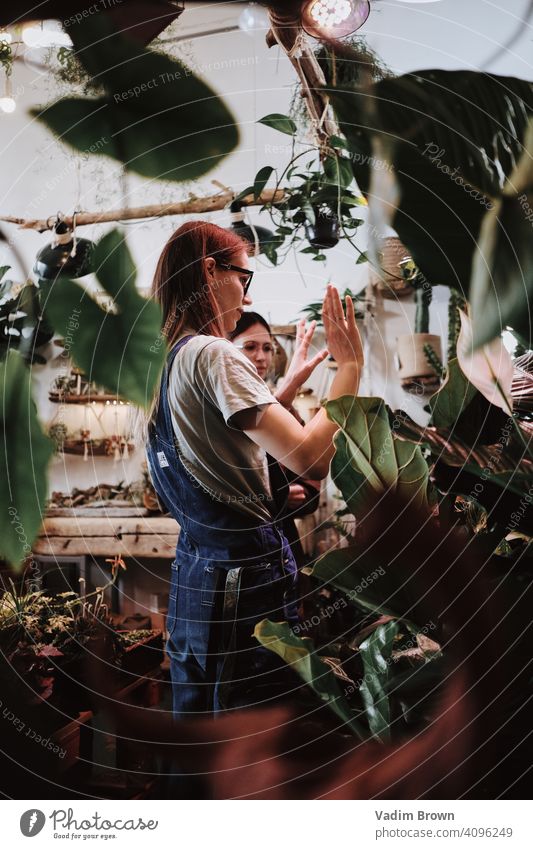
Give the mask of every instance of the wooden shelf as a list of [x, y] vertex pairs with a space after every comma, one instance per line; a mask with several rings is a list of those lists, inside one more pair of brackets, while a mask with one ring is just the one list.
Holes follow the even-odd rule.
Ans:
[[75, 393], [65, 393], [49, 392], [49, 400], [54, 403], [79, 404], [86, 404], [94, 402], [104, 403], [108, 401], [111, 403], [112, 401], [125, 405], [130, 402], [125, 401], [116, 395], [110, 394], [91, 394], [82, 395]]
[[140, 557], [174, 559], [179, 530], [179, 526], [175, 520], [169, 517], [109, 517], [104, 509], [98, 517], [60, 517], [46, 518], [32, 550], [34, 554], [62, 556], [71, 555]]

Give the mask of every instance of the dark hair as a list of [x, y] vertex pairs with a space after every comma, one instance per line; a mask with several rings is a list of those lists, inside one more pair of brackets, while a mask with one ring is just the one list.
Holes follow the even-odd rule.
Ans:
[[272, 337], [272, 333], [269, 323], [259, 314], [252, 311], [247, 311], [242, 314], [234, 330], [229, 335], [229, 339], [233, 340], [254, 325], [259, 324], [264, 327]]
[[217, 313], [217, 305], [206, 275], [205, 259], [210, 256], [223, 262], [232, 263], [242, 251], [249, 253], [250, 245], [234, 232], [208, 222], [195, 220], [185, 223], [176, 230], [167, 242], [159, 259], [152, 283], [152, 297], [161, 305], [163, 316], [163, 332], [171, 348], [186, 326], [200, 333], [220, 336], [224, 335]]

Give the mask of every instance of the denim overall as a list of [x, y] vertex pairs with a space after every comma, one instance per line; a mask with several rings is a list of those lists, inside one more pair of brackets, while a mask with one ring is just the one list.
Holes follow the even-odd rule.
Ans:
[[[275, 654], [259, 645], [253, 634], [254, 625], [264, 618], [296, 624], [296, 585], [297, 569], [292, 551], [277, 522], [263, 523], [210, 496], [186, 470], [177, 452], [168, 400], [168, 378], [173, 360], [183, 345], [193, 337], [189, 336], [180, 340], [170, 352], [163, 375], [157, 416], [149, 431], [147, 457], [153, 485], [162, 503], [181, 526], [175, 557], [172, 564], [167, 624], [169, 635], [167, 651], [170, 658], [174, 714], [178, 719], [194, 713], [216, 712], [279, 699], [299, 690], [302, 684], [294, 672]], [[275, 517], [276, 505], [271, 503], [271, 512]]]

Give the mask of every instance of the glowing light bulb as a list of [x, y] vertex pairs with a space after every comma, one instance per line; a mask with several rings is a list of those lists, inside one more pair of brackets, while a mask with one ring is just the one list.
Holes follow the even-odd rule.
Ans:
[[11, 97], [2, 97], [0, 100], [0, 110], [6, 113], [11, 113], [15, 111], [16, 107], [16, 101]]
[[366, 21], [370, 12], [370, 3], [366, 0], [312, 0], [303, 8], [302, 19], [302, 25], [305, 31], [310, 35], [317, 38], [324, 36], [339, 38], [347, 36], [359, 29]]
[[340, 24], [348, 19], [352, 11], [352, 4], [346, 0], [341, 0], [337, 3], [333, 2], [327, 2], [327, 0], [318, 0], [310, 10], [310, 14], [313, 19], [322, 26], [329, 27]]
[[12, 42], [12, 35], [10, 32], [3, 30], [4, 31], [0, 31], [0, 43], [8, 44]]

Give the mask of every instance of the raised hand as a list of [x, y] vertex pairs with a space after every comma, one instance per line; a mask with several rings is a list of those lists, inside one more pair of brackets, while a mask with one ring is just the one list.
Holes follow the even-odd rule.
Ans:
[[328, 355], [328, 349], [324, 349], [308, 360], [309, 350], [316, 326], [316, 321], [312, 321], [307, 328], [305, 319], [301, 319], [297, 326], [295, 351], [286, 374], [279, 383], [276, 392], [276, 397], [286, 406], [291, 404], [298, 391], [315, 369]]
[[330, 354], [339, 365], [353, 363], [361, 370], [364, 363], [364, 359], [362, 342], [355, 318], [355, 312], [352, 297], [346, 296], [346, 318], [343, 309], [342, 302], [337, 289], [329, 283], [323, 303], [322, 314], [328, 349]]

